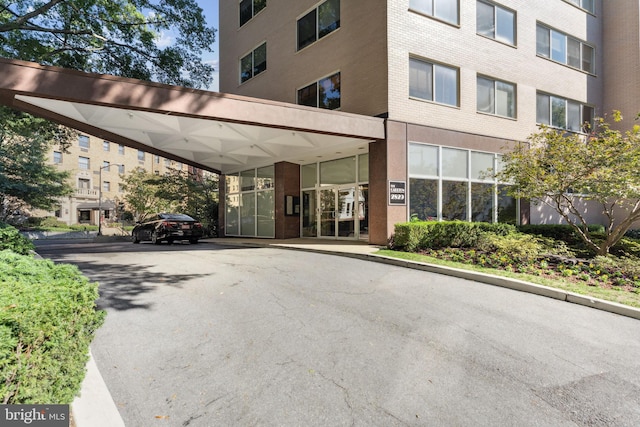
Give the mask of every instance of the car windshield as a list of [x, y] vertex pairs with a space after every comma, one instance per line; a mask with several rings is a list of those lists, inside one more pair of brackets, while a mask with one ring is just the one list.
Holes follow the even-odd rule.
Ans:
[[157, 216], [161, 219], [165, 219], [179, 221], [194, 221], [194, 219], [187, 215], [183, 214], [160, 214]]

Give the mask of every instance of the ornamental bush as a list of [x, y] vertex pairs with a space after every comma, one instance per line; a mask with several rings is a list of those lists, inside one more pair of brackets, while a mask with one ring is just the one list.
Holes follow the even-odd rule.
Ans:
[[25, 255], [29, 254], [34, 249], [34, 245], [29, 239], [25, 237], [14, 227], [0, 221], [0, 250], [10, 250], [17, 253]]
[[48, 260], [41, 260], [6, 250], [0, 252], [0, 379], [0, 404], [70, 404], [79, 391], [85, 372], [89, 346], [97, 329], [103, 322], [104, 312], [96, 310], [95, 302], [98, 297], [97, 284], [89, 282], [76, 267], [68, 264], [55, 264]]

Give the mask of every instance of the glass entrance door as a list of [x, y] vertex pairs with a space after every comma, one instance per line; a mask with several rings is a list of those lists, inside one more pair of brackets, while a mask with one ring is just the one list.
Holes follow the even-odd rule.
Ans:
[[357, 186], [341, 186], [339, 187], [323, 188], [318, 191], [318, 223], [320, 224], [318, 237], [345, 238], [359, 238], [359, 233], [358, 222], [364, 218], [364, 200], [359, 200], [365, 197], [358, 190]]

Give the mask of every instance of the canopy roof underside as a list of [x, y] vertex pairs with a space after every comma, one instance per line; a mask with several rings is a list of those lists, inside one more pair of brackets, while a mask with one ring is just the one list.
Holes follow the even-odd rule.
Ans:
[[0, 58], [0, 103], [21, 110], [37, 115], [101, 138], [219, 173], [230, 173], [283, 161], [301, 164], [359, 153], [367, 152], [369, 143], [385, 138], [383, 119], [311, 108], [288, 104], [110, 76], [93, 74]]

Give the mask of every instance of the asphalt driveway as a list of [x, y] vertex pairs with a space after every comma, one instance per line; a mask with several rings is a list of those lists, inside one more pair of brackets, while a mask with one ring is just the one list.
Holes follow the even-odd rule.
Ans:
[[127, 426], [402, 426], [407, 425], [640, 426], [640, 324], [638, 320], [538, 296], [449, 277], [343, 257], [273, 248], [243, 248], [214, 245], [133, 245], [129, 243], [83, 244], [41, 246], [39, 252], [46, 257], [77, 264], [84, 273], [101, 284], [100, 307], [108, 311], [106, 323], [99, 331], [92, 346], [93, 356]]

